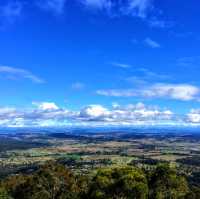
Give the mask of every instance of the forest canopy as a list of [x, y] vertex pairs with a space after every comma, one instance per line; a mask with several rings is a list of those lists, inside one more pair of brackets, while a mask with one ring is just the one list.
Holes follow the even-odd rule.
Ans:
[[175, 168], [171, 168], [168, 164], [160, 164], [151, 170], [140, 169], [132, 166], [116, 167], [101, 168], [94, 172], [86, 174], [76, 174], [72, 171], [63, 165], [52, 162], [50, 162], [40, 167], [40, 168], [33, 173], [28, 175], [22, 175], [22, 174], [9, 177], [1, 181], [0, 192], [0, 198], [3, 199], [106, 199], [181, 199], [199, 198], [200, 191], [197, 187], [189, 186], [186, 178], [178, 174]]

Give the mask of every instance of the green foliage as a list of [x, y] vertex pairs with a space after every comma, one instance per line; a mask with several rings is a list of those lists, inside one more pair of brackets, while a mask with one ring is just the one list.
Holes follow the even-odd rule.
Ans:
[[55, 165], [51, 163], [44, 166], [36, 173], [34, 175], [22, 178], [18, 183], [16, 183], [16, 179], [14, 178], [9, 179], [6, 184], [7, 189], [10, 190], [10, 191], [15, 199], [73, 199], [77, 198], [78, 189], [76, 183], [75, 179], [72, 173], [62, 165]]
[[175, 169], [170, 168], [169, 165], [165, 164], [161, 164], [163, 165], [156, 166], [158, 167], [151, 173], [149, 185], [150, 185], [150, 190], [151, 190], [149, 194], [151, 199], [181, 199], [185, 197], [189, 191], [187, 183], [185, 178], [181, 176], [178, 176]]
[[192, 186], [190, 190], [189, 190], [187, 182], [183, 176], [179, 176], [176, 170], [171, 168], [166, 164], [159, 165], [153, 170], [145, 172], [138, 168], [129, 166], [123, 167], [112, 167], [101, 169], [91, 176], [89, 175], [75, 175], [68, 169], [64, 166], [53, 162], [50, 162], [43, 166], [36, 172], [30, 175], [15, 175], [2, 182], [0, 190], [0, 199], [200, 199], [200, 188], [196, 186]]
[[0, 199], [12, 199], [8, 194], [5, 188], [1, 188], [0, 186]]
[[147, 198], [148, 190], [147, 181], [145, 177], [143, 172], [141, 170], [131, 167], [124, 167], [122, 168], [116, 168], [100, 169], [97, 173], [95, 177], [93, 178], [89, 192], [89, 198], [98, 199], [105, 199], [103, 198], [112, 199], [118, 199], [122, 198], [131, 199], [143, 199]]

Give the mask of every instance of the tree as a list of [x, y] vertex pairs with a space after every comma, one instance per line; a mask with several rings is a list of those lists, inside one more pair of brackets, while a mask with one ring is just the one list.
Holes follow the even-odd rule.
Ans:
[[15, 188], [8, 186], [13, 184], [11, 178], [9, 182], [8, 184], [7, 182], [8, 188], [12, 194], [15, 199], [76, 199], [78, 196], [78, 190], [75, 179], [71, 171], [67, 169], [63, 166], [52, 163], [47, 163], [49, 164], [44, 165], [39, 171], [23, 180], [19, 181], [17, 186], [14, 186]]
[[0, 199], [12, 199], [8, 194], [8, 193], [5, 188], [1, 187], [0, 188]]
[[168, 164], [160, 164], [162, 165], [158, 165], [157, 167], [152, 173], [150, 177], [150, 181], [149, 184], [150, 190], [149, 194], [151, 199], [181, 199], [185, 197], [189, 190], [188, 187], [186, 179], [182, 176], [178, 176], [176, 170], [171, 168], [170, 168]]
[[191, 188], [190, 192], [186, 195], [185, 199], [199, 199], [200, 197], [200, 187], [195, 186], [191, 186]]
[[140, 170], [133, 167], [122, 167], [118, 168], [114, 168], [100, 169], [92, 180], [88, 195], [90, 197], [88, 198], [97, 199], [143, 199], [147, 198], [148, 192], [147, 180], [146, 179], [144, 173]]

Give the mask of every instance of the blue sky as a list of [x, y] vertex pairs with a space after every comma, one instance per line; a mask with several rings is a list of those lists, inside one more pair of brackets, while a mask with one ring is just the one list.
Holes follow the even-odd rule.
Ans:
[[193, 0], [189, 1], [173, 0], [166, 1], [152, 0], [37, 0], [30, 1], [19, 0], [0, 0], [0, 42], [1, 46], [0, 59], [0, 126], [48, 125], [85, 124], [92, 123], [125, 125], [136, 124], [158, 124], [163, 123], [172, 124], [200, 124], [200, 56], [199, 52], [200, 40], [200, 15], [199, 10], [200, 2]]

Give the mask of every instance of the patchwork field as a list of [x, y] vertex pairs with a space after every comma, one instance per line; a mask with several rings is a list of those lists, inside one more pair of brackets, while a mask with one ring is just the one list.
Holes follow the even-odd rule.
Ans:
[[39, 165], [43, 164], [48, 161], [55, 160], [62, 163], [76, 171], [83, 172], [101, 167], [117, 165], [135, 165], [141, 167], [152, 167], [161, 162], [168, 162], [172, 165], [176, 166], [180, 166], [185, 169], [189, 168], [193, 170], [198, 171], [200, 167], [200, 140], [200, 136], [197, 134], [168, 133], [155, 133], [125, 132], [121, 131], [111, 132], [99, 132], [93, 133], [85, 131], [80, 133], [79, 131], [74, 133], [68, 132], [21, 132], [7, 134], [3, 133], [0, 134], [1, 145], [0, 148], [0, 175], [3, 177], [9, 175], [7, 174], [22, 172], [30, 172], [35, 169]]

